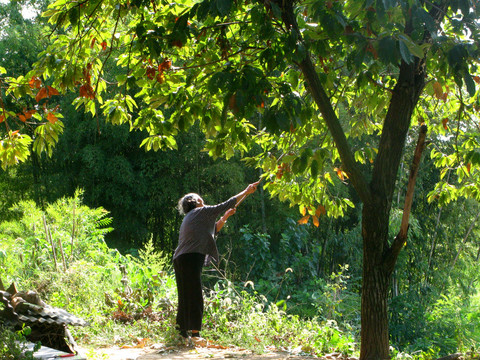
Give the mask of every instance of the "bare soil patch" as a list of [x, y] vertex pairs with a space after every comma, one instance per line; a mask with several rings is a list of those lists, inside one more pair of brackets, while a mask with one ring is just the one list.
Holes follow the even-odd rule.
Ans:
[[[159, 345], [154, 345], [147, 348], [126, 348], [112, 347], [95, 350], [96, 355], [102, 358], [102, 354], [107, 360], [168, 360], [185, 359], [189, 360], [198, 359], [234, 359], [257, 360], [282, 360], [286, 359], [299, 360], [310, 360], [315, 359], [315, 357], [298, 354], [291, 352], [272, 350], [262, 354], [254, 354], [252, 351], [234, 347], [228, 347], [228, 348], [212, 345], [202, 347], [196, 346], [197, 347], [175, 346], [167, 347]], [[89, 352], [81, 349], [84, 354]]]

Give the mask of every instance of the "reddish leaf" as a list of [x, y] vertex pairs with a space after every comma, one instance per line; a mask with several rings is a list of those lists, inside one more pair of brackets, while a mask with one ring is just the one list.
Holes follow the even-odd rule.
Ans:
[[33, 76], [29, 82], [29, 85], [32, 90], [34, 88], [39, 89], [41, 86], [41, 80], [37, 77]]
[[279, 169], [276, 174], [276, 177], [279, 181], [283, 176], [283, 170], [281, 169]]
[[480, 76], [473, 76], [473, 80], [478, 84], [480, 84]]
[[60, 95], [59, 91], [56, 89], [50, 86], [48, 86], [48, 96], [50, 97], [56, 95]]
[[36, 113], [36, 110], [33, 109], [31, 110], [24, 112], [26, 119], [30, 119], [32, 116], [32, 115]]
[[90, 45], [90, 48], [93, 48], [96, 41], [96, 38], [93, 38]]
[[50, 111], [47, 115], [47, 119], [50, 123], [55, 124], [56, 121], [58, 120], [56, 116], [51, 112]]
[[170, 60], [166, 58], [158, 67], [158, 71], [161, 72], [165, 70], [169, 70], [171, 67], [171, 60]]
[[467, 163], [466, 165], [468, 173], [470, 173], [471, 167], [471, 163]]
[[319, 227], [319, 220], [317, 216], [313, 216], [313, 222], [314, 226]]
[[0, 115], [0, 123], [2, 123], [5, 119], [6, 118], [2, 115]]
[[343, 181], [344, 179], [344, 175], [343, 171], [339, 168], [334, 168], [334, 171], [336, 171], [338, 177]]
[[42, 99], [43, 99], [48, 97], [47, 90], [45, 87], [40, 89], [35, 98], [38, 104]]
[[171, 45], [174, 46], [179, 47], [177, 48], [181, 48], [183, 47], [183, 43], [179, 40], [173, 40], [172, 42], [171, 40]]
[[21, 114], [18, 114], [18, 116], [20, 120], [20, 121], [25, 122], [26, 122], [27, 119], [26, 119], [25, 115]]
[[374, 59], [377, 59], [378, 58], [378, 54], [377, 50], [373, 47], [372, 43], [369, 43], [366, 48], [366, 51], [371, 53]]
[[319, 205], [316, 210], [315, 215], [315, 216], [320, 217], [322, 215], [326, 214], [326, 210], [324, 206], [323, 205]]
[[437, 99], [443, 99], [444, 95], [443, 89], [441, 84], [437, 81], [433, 83], [434, 94]]
[[103, 50], [106, 50], [107, 48], [107, 42], [104, 40], [101, 44]]
[[85, 98], [94, 99], [95, 97], [94, 91], [91, 85], [89, 84], [83, 84], [79, 89], [79, 93], [81, 97]]
[[236, 98], [236, 94], [232, 94], [230, 98], [229, 99], [229, 107], [232, 111], [234, 114], [238, 112], [237, 102]]
[[310, 215], [307, 215], [303, 217], [299, 220], [298, 219], [298, 224], [302, 224], [302, 225], [307, 223], [310, 217]]
[[443, 127], [445, 130], [449, 130], [448, 129], [447, 123], [449, 119], [448, 118], [444, 118], [442, 121]]
[[146, 74], [147, 78], [149, 78], [151, 80], [155, 78], [156, 71], [154, 67], [148, 66], [146, 70]]

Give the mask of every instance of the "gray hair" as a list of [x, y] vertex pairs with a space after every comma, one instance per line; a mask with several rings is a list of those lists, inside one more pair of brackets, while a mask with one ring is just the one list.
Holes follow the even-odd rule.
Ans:
[[185, 195], [178, 201], [177, 209], [181, 215], [185, 215], [189, 212], [195, 208], [196, 208], [198, 203], [201, 198], [198, 194], [194, 193], [189, 193]]

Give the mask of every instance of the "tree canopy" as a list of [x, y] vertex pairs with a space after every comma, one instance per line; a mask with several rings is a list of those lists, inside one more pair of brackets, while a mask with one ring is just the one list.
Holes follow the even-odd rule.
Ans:
[[[195, 2], [106, 1], [56, 2], [44, 13], [52, 27], [53, 44], [44, 52], [33, 73], [21, 78], [2, 78], [12, 86], [7, 92], [19, 100], [13, 109], [2, 105], [2, 121], [8, 129], [2, 142], [2, 167], [7, 166], [25, 158], [31, 140], [36, 151], [49, 151], [62, 131], [61, 112], [51, 101], [60, 91], [74, 91], [78, 96], [74, 104], [93, 115], [102, 111], [113, 124], [129, 123], [132, 129], [147, 130], [150, 135], [142, 144], [146, 149], [176, 148], [175, 135], [198, 122], [209, 139], [208, 149], [213, 156], [231, 156], [235, 150], [245, 151], [258, 143], [258, 161], [266, 173], [275, 174], [278, 180], [271, 190], [297, 203], [309, 204], [310, 215], [327, 212], [338, 217], [351, 202], [328, 189], [326, 184], [344, 181], [348, 175], [355, 182], [357, 172], [368, 171], [378, 152], [380, 134], [394, 87], [399, 81], [400, 66], [423, 67], [426, 74], [425, 89], [419, 89], [420, 102], [415, 108], [413, 124], [424, 123], [441, 136], [457, 136], [457, 154], [448, 161], [449, 168], [455, 167], [462, 180], [475, 174], [479, 159], [475, 138], [468, 130], [477, 128], [475, 114], [480, 105], [476, 92], [478, 51], [475, 40], [478, 36], [477, 7], [468, 1], [430, 3], [421, 1], [282, 2], [235, 2], [227, 0]], [[317, 86], [309, 84], [307, 71], [299, 72], [306, 59], [317, 73]], [[323, 89], [323, 103], [315, 100], [316, 94], [308, 90], [317, 87]], [[436, 148], [439, 165], [447, 165], [443, 150]], [[478, 194], [478, 189], [470, 182], [469, 194]], [[34, 137], [29, 137], [24, 125], [34, 129]], [[445, 184], [437, 189], [445, 195]], [[339, 150], [333, 146], [334, 142], [342, 144]], [[292, 188], [292, 180], [302, 179]]]
[[[478, 176], [480, 161], [477, 113], [480, 107], [477, 85], [480, 81], [478, 68], [479, 48], [478, 3], [472, 0], [293, 1], [289, 0], [246, 1], [216, 0], [167, 2], [140, 0], [119, 2], [110, 0], [72, 1], [59, 0], [44, 13], [51, 26], [50, 35], [52, 42], [28, 75], [5, 78], [5, 70], [0, 68], [2, 84], [9, 84], [2, 95], [0, 120], [5, 130], [0, 149], [2, 167], [9, 166], [28, 157], [31, 142], [35, 151], [50, 153], [63, 129], [61, 110], [55, 103], [55, 95], [70, 91], [77, 94], [74, 105], [95, 117], [101, 112], [113, 124], [129, 124], [131, 129], [149, 133], [142, 143], [146, 150], [175, 149], [177, 144], [174, 136], [197, 123], [208, 139], [206, 147], [211, 155], [231, 157], [236, 151], [249, 156], [246, 160], [262, 169], [270, 193], [299, 206], [303, 223], [312, 220], [317, 227], [321, 215], [341, 216], [347, 207], [353, 206], [352, 196], [357, 196], [363, 204], [362, 231], [364, 243], [364, 265], [362, 299], [362, 358], [385, 358], [389, 353], [385, 294], [398, 255], [406, 240], [406, 232], [393, 240], [388, 228], [393, 196], [406, 143], [413, 143], [422, 125], [428, 126], [430, 153], [442, 171], [443, 179], [429, 196], [445, 203], [462, 196], [480, 199]], [[376, 318], [369, 315], [376, 306], [380, 309]]]

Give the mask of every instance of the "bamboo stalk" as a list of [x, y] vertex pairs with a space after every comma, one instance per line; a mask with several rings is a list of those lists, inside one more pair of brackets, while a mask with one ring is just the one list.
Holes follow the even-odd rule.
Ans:
[[60, 238], [59, 237], [58, 242], [61, 252], [62, 258], [64, 269], [65, 273], [67, 271], [67, 267], [65, 257], [62, 243]]
[[50, 234], [49, 229], [47, 225], [45, 216], [43, 213], [43, 222], [45, 233], [45, 234], [47, 241], [49, 241], [52, 248], [52, 252], [55, 266], [55, 270], [58, 271], [58, 267], [55, 249], [55, 247]]
[[76, 202], [74, 198], [73, 213], [72, 227], [71, 242], [71, 249], [70, 260], [72, 263], [73, 259], [74, 243], [74, 242], [76, 230]]

